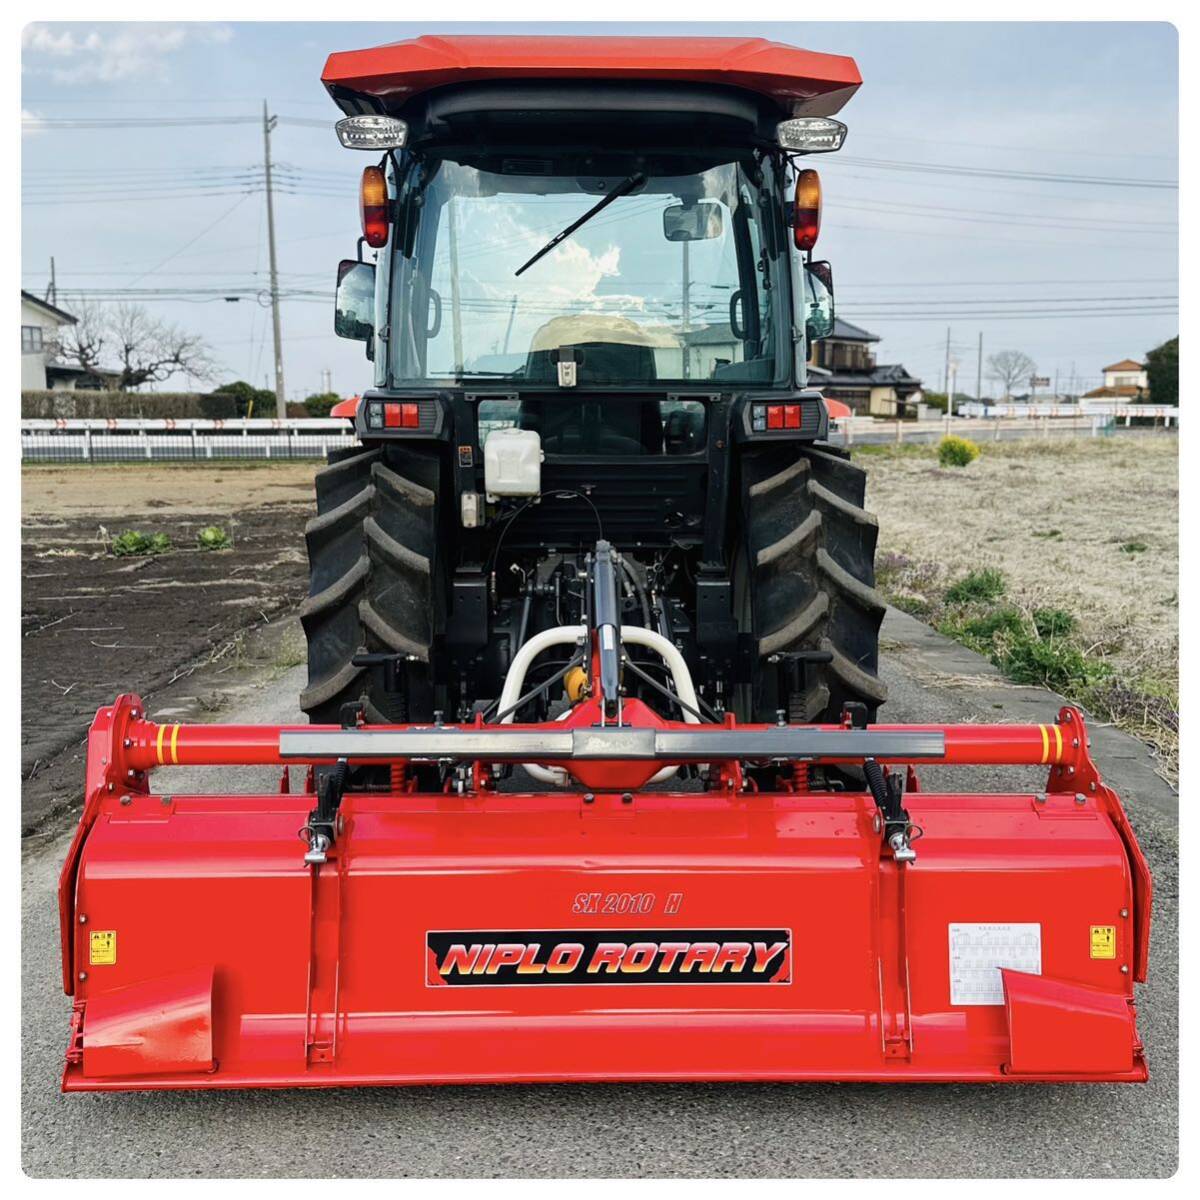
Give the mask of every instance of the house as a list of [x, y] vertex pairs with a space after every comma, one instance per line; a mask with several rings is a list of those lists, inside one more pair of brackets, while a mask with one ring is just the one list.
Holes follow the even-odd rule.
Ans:
[[111, 391], [120, 390], [121, 372], [98, 369], [92, 370], [76, 365], [58, 362], [48, 362], [45, 367], [46, 385], [50, 390]]
[[21, 290], [21, 390], [45, 390], [48, 386], [47, 363], [54, 358], [59, 340], [59, 329], [76, 323], [76, 317], [29, 292]]
[[835, 318], [833, 334], [814, 343], [809, 365], [813, 383], [828, 397], [846, 403], [855, 413], [888, 417], [905, 416], [920, 396], [921, 380], [911, 376], [901, 364], [877, 364], [873, 346], [880, 340], [878, 336], [840, 318]]
[[1104, 382], [1102, 387], [1093, 390], [1085, 394], [1084, 399], [1091, 401], [1099, 400], [1126, 401], [1138, 400], [1146, 394], [1148, 387], [1148, 378], [1145, 365], [1129, 358], [1102, 368]]

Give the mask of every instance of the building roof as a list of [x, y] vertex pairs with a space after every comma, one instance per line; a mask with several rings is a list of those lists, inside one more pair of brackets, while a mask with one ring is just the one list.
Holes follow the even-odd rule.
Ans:
[[842, 368], [831, 371], [827, 379], [822, 380], [822, 386], [840, 388], [896, 386], [900, 388], [920, 386], [920, 380], [912, 375], [900, 364], [883, 364], [868, 370], [856, 371]]
[[835, 317], [833, 333], [823, 340], [828, 341], [843, 341], [876, 342], [881, 341], [880, 336], [871, 333], [839, 317]]
[[708, 326], [702, 326], [688, 330], [680, 334], [681, 339], [690, 346], [703, 345], [729, 345], [737, 343], [740, 339], [735, 336], [729, 323]]
[[1084, 394], [1084, 398], [1111, 398], [1136, 397], [1141, 394], [1142, 389], [1133, 385], [1123, 385], [1115, 387], [1102, 387], [1094, 389]]
[[77, 324], [77, 318], [52, 304], [29, 292], [21, 289], [21, 297], [23, 301], [41, 309], [61, 323]]
[[1140, 370], [1144, 369], [1144, 364], [1130, 359], [1126, 359], [1102, 368], [1103, 372], [1118, 371], [1127, 371]]

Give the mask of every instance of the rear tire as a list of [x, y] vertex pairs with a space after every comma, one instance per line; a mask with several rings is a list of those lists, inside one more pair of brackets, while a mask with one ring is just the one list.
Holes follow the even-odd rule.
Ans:
[[[865, 473], [828, 447], [792, 445], [750, 451], [743, 456], [741, 493], [744, 537], [735, 569], [735, 599], [742, 629], [758, 638], [758, 659], [752, 686], [740, 690], [738, 708], [741, 719], [773, 722], [779, 709], [797, 723], [837, 723], [846, 702], [865, 703], [871, 721], [888, 694], [878, 675], [878, 635], [886, 605], [874, 584], [877, 520], [864, 509]], [[807, 649], [830, 651], [834, 657], [829, 664], [809, 664], [799, 691], [785, 686], [786, 673], [768, 661], [775, 654]]]
[[[362, 702], [367, 722], [386, 723], [432, 719], [435, 700], [430, 675], [431, 648], [444, 617], [438, 567], [439, 472], [436, 451], [389, 445], [378, 447], [359, 446], [330, 454], [329, 464], [316, 474], [317, 515], [307, 523], [305, 536], [310, 566], [309, 595], [299, 611], [308, 646], [308, 683], [301, 695], [301, 706], [313, 723], [339, 724], [343, 704]], [[354, 656], [362, 651], [404, 654], [408, 658], [400, 694], [382, 691], [383, 672], [353, 665]]]

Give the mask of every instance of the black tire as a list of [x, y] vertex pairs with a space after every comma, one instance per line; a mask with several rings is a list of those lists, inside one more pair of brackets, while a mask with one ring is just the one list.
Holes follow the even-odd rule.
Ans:
[[[431, 650], [444, 610], [438, 567], [439, 470], [435, 451], [396, 446], [358, 447], [330, 454], [329, 464], [316, 474], [317, 515], [307, 523], [305, 535], [310, 567], [309, 595], [299, 611], [308, 646], [308, 683], [301, 695], [301, 706], [313, 723], [339, 723], [343, 704], [362, 701], [369, 723], [431, 719], [435, 703], [430, 677]], [[352, 658], [362, 651], [406, 654], [403, 689], [396, 694], [382, 691], [382, 672], [353, 665]]]
[[[742, 629], [758, 639], [758, 657], [753, 685], [740, 690], [738, 706], [740, 718], [771, 722], [782, 709], [793, 722], [838, 722], [845, 702], [864, 703], [871, 721], [888, 693], [878, 676], [878, 635], [886, 604], [873, 584], [878, 522], [864, 507], [865, 473], [829, 447], [787, 446], [750, 451], [743, 456], [741, 494], [744, 537], [735, 569], [735, 603]], [[773, 655], [807, 649], [828, 651], [834, 656], [829, 664], [809, 664], [797, 691], [786, 684], [787, 673], [769, 661]]]

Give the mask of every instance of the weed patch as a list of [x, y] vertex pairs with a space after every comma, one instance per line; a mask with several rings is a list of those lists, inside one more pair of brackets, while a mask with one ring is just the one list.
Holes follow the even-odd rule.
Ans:
[[949, 587], [945, 593], [945, 601], [950, 604], [964, 604], [993, 601], [1003, 595], [1006, 586], [1003, 574], [995, 568], [984, 568], [969, 573]]

